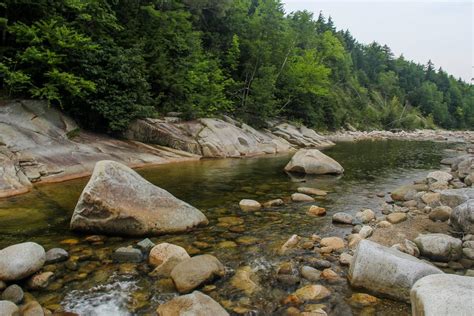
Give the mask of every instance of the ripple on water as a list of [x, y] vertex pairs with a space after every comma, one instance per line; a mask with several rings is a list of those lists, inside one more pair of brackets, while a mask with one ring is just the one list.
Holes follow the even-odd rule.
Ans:
[[137, 288], [137, 281], [129, 279], [126, 280], [115, 278], [110, 283], [98, 285], [85, 290], [74, 290], [68, 293], [64, 298], [62, 304], [65, 310], [76, 313], [82, 316], [126, 316], [133, 315], [128, 311], [127, 304], [130, 299], [130, 293]]

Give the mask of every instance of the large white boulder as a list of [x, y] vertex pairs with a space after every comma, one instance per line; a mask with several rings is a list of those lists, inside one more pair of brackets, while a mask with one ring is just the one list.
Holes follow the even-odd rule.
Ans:
[[225, 309], [218, 303], [210, 297], [198, 291], [194, 291], [193, 293], [177, 297], [176, 297], [165, 303], [160, 305], [156, 311], [158, 316], [177, 316], [181, 315], [206, 316], [210, 315], [215, 316], [227, 316], [229, 315]]
[[391, 248], [388, 248], [368, 240], [361, 240], [357, 248], [351, 263], [349, 273], [349, 279], [352, 286], [362, 288], [391, 297], [398, 300], [407, 301], [410, 299], [410, 290], [414, 283], [421, 278], [427, 275], [440, 273], [444, 273], [437, 268], [412, 256]]
[[426, 234], [418, 236], [414, 241], [420, 251], [421, 255], [430, 259], [438, 261], [443, 261], [447, 262], [453, 260], [457, 260], [461, 258], [462, 252], [462, 240], [444, 234], [438, 233], [433, 233], [431, 234]]
[[138, 236], [143, 235], [154, 235], [186, 231], [198, 226], [207, 224], [208, 220], [204, 214], [192, 206], [178, 199], [168, 192], [152, 184], [143, 178], [137, 173], [125, 165], [112, 161], [98, 161], [88, 183], [82, 192], [73, 214], [70, 225], [72, 229], [93, 233], [101, 233]]
[[316, 149], [300, 149], [295, 154], [285, 168], [285, 171], [292, 172], [304, 173], [309, 174], [341, 174], [344, 170], [342, 166], [336, 161], [330, 157], [324, 154], [320, 151]]
[[45, 249], [39, 244], [32, 242], [24, 242], [26, 243], [15, 244], [0, 250], [0, 281], [13, 281], [22, 279], [33, 274], [42, 268], [46, 259]]
[[472, 315], [474, 310], [474, 277], [461, 276], [450, 274], [436, 274], [423, 277], [415, 283], [410, 292], [412, 311], [412, 316], [439, 316], [454, 315], [465, 316]]
[[458, 206], [453, 210], [450, 216], [451, 225], [458, 231], [471, 234], [474, 234], [474, 199], [470, 199]]

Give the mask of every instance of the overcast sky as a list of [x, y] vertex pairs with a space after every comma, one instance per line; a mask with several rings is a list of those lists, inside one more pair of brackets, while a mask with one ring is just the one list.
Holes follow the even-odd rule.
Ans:
[[287, 12], [305, 9], [314, 13], [316, 17], [321, 10], [326, 17], [331, 16], [338, 29], [348, 29], [359, 42], [369, 43], [375, 40], [382, 44], [387, 44], [397, 56], [403, 53], [406, 58], [424, 64], [431, 59], [437, 68], [441, 67], [456, 78], [460, 77], [469, 83], [473, 76], [474, 54], [474, 40], [473, 29], [474, 9], [473, 0], [452, 0], [448, 1], [430, 0], [334, 0], [283, 0]]

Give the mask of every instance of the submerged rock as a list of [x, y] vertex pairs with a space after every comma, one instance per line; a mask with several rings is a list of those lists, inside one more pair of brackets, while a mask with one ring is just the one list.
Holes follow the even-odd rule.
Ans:
[[178, 316], [182, 315], [205, 316], [211, 315], [214, 316], [227, 316], [229, 315], [225, 309], [210, 297], [198, 291], [194, 291], [193, 293], [186, 295], [176, 297], [165, 303], [160, 305], [156, 311], [158, 316]]
[[181, 293], [186, 293], [191, 291], [206, 282], [211, 280], [215, 277], [220, 277], [224, 276], [225, 272], [224, 266], [222, 264], [217, 258], [211, 255], [200, 255], [182, 261], [175, 266], [171, 273], [171, 277], [177, 289]]
[[450, 220], [453, 227], [458, 231], [470, 234], [474, 234], [474, 199], [470, 199], [465, 202], [454, 209], [450, 216]]
[[230, 282], [232, 286], [242, 291], [247, 295], [252, 295], [255, 291], [259, 289], [259, 286], [257, 282], [257, 276], [252, 270], [250, 266], [244, 266], [237, 269], [235, 273]]
[[309, 174], [341, 174], [344, 170], [342, 166], [335, 160], [316, 149], [300, 149], [292, 158], [290, 162], [285, 166], [285, 171], [292, 172], [304, 173]]
[[296, 190], [300, 193], [311, 195], [321, 196], [325, 196], [327, 195], [327, 191], [322, 190], [314, 188], [306, 187], [300, 187]]
[[427, 234], [418, 236], [414, 241], [420, 251], [421, 255], [436, 261], [440, 261], [447, 262], [453, 260], [457, 260], [461, 258], [462, 252], [462, 240], [452, 237], [448, 235], [437, 233]]
[[239, 206], [242, 211], [257, 211], [261, 209], [262, 205], [258, 202], [254, 200], [246, 199], [244, 199], [239, 202]]
[[137, 173], [126, 166], [113, 161], [99, 161], [96, 165], [90, 180], [84, 189], [77, 204], [71, 220], [71, 229], [89, 232], [139, 236], [149, 234], [155, 235], [160, 234], [186, 231], [200, 225], [205, 225], [209, 222], [202, 212], [188, 204], [176, 198], [168, 192], [148, 182]]
[[361, 240], [352, 260], [349, 271], [349, 279], [352, 286], [357, 287], [365, 288], [373, 292], [384, 294], [396, 299], [405, 301], [409, 301], [409, 292], [413, 284], [422, 277], [432, 274], [444, 273], [437, 268], [414, 257], [391, 248], [388, 248], [368, 240]]
[[417, 281], [413, 286], [410, 293], [412, 310], [412, 316], [434, 316], [457, 315], [472, 315], [474, 308], [474, 277], [461, 276], [450, 274], [436, 274], [424, 277]]
[[0, 280], [9, 281], [19, 280], [31, 275], [40, 270], [44, 265], [46, 257], [44, 248], [37, 243], [29, 242], [22, 243], [13, 245], [0, 250]]
[[330, 296], [331, 295], [331, 291], [325, 287], [321, 285], [307, 285], [295, 291], [294, 294], [297, 298], [304, 302], [306, 301], [317, 300], [321, 300]]

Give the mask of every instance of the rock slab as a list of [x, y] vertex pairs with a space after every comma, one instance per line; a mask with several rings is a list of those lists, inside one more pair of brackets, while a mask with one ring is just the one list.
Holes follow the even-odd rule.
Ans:
[[90, 180], [82, 192], [73, 214], [70, 225], [71, 229], [87, 232], [136, 236], [147, 235], [157, 235], [161, 234], [187, 231], [197, 226], [205, 225], [209, 222], [204, 214], [192, 206], [178, 199], [165, 190], [153, 185], [127, 166], [110, 160], [97, 162]]

